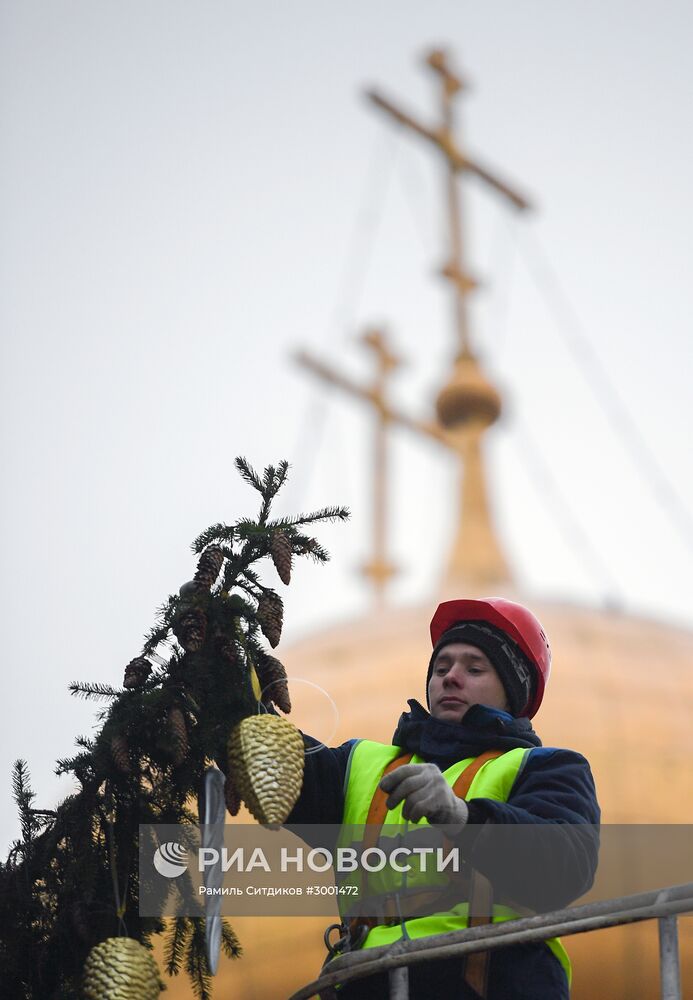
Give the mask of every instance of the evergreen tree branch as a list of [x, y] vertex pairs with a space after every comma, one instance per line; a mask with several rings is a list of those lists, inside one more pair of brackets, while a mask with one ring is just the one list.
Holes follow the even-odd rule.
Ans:
[[187, 944], [186, 963], [186, 970], [190, 978], [197, 1000], [211, 1000], [211, 979], [207, 964], [205, 934], [205, 920], [200, 918], [192, 918], [192, 934]]
[[169, 642], [170, 626], [167, 621], [163, 624], [158, 624], [153, 627], [145, 637], [145, 641], [143, 647], [142, 652], [145, 656], [150, 655], [161, 645]]
[[345, 507], [327, 507], [306, 515], [302, 515], [293, 520], [293, 524], [297, 525], [301, 525], [318, 522], [326, 522], [345, 521], [349, 519], [350, 515], [349, 509]]
[[193, 542], [191, 546], [193, 552], [197, 554], [201, 554], [207, 546], [213, 543], [231, 542], [234, 536], [234, 527], [222, 523], [218, 523], [211, 526], [201, 533]]
[[86, 699], [116, 699], [123, 693], [110, 685], [99, 682], [70, 682], [69, 689], [72, 695]]
[[[95, 738], [78, 737], [78, 753], [57, 761], [57, 773], [74, 774], [81, 786], [54, 810], [36, 809], [26, 764], [19, 760], [14, 768], [13, 788], [20, 815], [22, 839], [12, 845], [6, 863], [0, 866], [0, 924], [11, 928], [0, 947], [3, 960], [2, 990], [25, 1000], [43, 1000], [47, 997], [78, 1000], [83, 964], [93, 945], [116, 933], [113, 870], [127, 916], [127, 933], [147, 945], [152, 935], [166, 932], [165, 956], [170, 973], [187, 970], [198, 1000], [209, 1000], [211, 982], [205, 956], [204, 921], [184, 918], [168, 929], [159, 918], [139, 917], [139, 894], [146, 888], [133, 877], [140, 823], [194, 824], [197, 818], [188, 804], [198, 792], [206, 761], [224, 759], [229, 728], [258, 709], [250, 690], [248, 657], [271, 656], [261, 645], [256, 603], [262, 594], [275, 591], [263, 584], [256, 564], [269, 555], [275, 531], [284, 531], [294, 553], [323, 561], [329, 558], [317, 541], [300, 532], [299, 525], [346, 518], [346, 510], [334, 507], [298, 517], [269, 521], [271, 504], [288, 477], [288, 462], [266, 467], [261, 478], [243, 458], [236, 461], [240, 474], [262, 496], [257, 520], [242, 518], [234, 526], [218, 523], [197, 537], [192, 548], [203, 552], [211, 543], [219, 545], [224, 559], [221, 579], [168, 597], [144, 641], [144, 656], [159, 666], [133, 665], [126, 690], [103, 683], [72, 682], [72, 695], [103, 702]], [[230, 925], [223, 925], [221, 946], [229, 957], [240, 956], [240, 945]], [[167, 660], [156, 654], [158, 645], [172, 646]], [[45, 961], [27, 964], [26, 955], [46, 955]], [[180, 710], [172, 723], [172, 708]]]
[[294, 539], [295, 550], [301, 555], [307, 555], [318, 562], [325, 562], [329, 561], [329, 554], [325, 548], [318, 543], [316, 539], [308, 536], [297, 534]]
[[192, 931], [192, 926], [190, 918], [184, 916], [175, 918], [175, 922], [171, 927], [164, 946], [164, 959], [166, 972], [171, 976], [179, 974], [186, 951], [186, 947]]
[[239, 958], [243, 955], [243, 950], [233, 929], [226, 918], [222, 918], [222, 931], [221, 946], [225, 955], [230, 958]]
[[32, 814], [32, 804], [35, 798], [35, 794], [30, 785], [30, 775], [26, 761], [19, 759], [13, 764], [13, 775], [12, 779], [13, 797], [18, 807], [23, 841], [26, 846], [31, 844], [36, 827]]
[[235, 460], [235, 465], [244, 480], [255, 489], [262, 494], [263, 492], [263, 484], [257, 474], [244, 457], [239, 456]]

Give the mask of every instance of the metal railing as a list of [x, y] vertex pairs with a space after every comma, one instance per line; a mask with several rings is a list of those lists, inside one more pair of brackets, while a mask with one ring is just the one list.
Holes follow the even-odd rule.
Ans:
[[385, 971], [389, 972], [389, 1000], [409, 1000], [408, 966], [439, 959], [459, 958], [474, 952], [492, 950], [516, 944], [537, 941], [653, 919], [659, 920], [661, 1000], [681, 1000], [677, 914], [693, 912], [693, 882], [686, 884], [555, 911], [548, 913], [412, 940], [400, 940], [391, 945], [346, 953], [330, 961], [319, 978], [294, 993], [289, 1000], [305, 1000], [318, 994], [325, 1000], [332, 995], [335, 986]]

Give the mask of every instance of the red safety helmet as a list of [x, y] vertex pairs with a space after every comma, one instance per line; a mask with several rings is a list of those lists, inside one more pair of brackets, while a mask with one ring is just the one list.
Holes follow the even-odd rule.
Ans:
[[529, 702], [522, 714], [532, 718], [540, 707], [551, 667], [551, 652], [548, 640], [539, 621], [528, 609], [517, 603], [500, 598], [489, 598], [478, 600], [470, 599], [446, 601], [439, 605], [431, 621], [430, 630], [433, 648], [444, 633], [458, 623], [469, 621], [481, 621], [494, 625], [508, 635], [521, 649], [535, 668], [533, 692]]

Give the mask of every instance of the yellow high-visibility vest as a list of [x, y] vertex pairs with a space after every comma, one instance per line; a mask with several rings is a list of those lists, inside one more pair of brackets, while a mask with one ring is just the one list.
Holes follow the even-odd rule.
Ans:
[[[343, 821], [344, 827], [359, 827], [366, 823], [372, 801], [378, 785], [387, 766], [404, 752], [400, 747], [360, 739], [352, 748], [345, 777], [345, 803]], [[372, 927], [361, 946], [367, 948], [391, 944], [405, 936], [414, 939], [463, 929], [468, 926], [468, 901], [462, 900], [446, 912], [405, 919], [406, 929], [399, 923]], [[515, 748], [484, 762], [472, 780], [466, 799], [483, 798], [507, 802], [525, 757], [531, 751], [527, 748]], [[549, 938], [545, 942], [565, 970], [569, 985], [572, 977], [571, 962], [559, 938]], [[428, 824], [425, 818], [415, 824], [402, 817], [403, 802], [387, 813], [383, 825], [406, 825], [411, 828]], [[456, 763], [441, 773], [452, 787], [460, 775], [476, 758], [470, 757]], [[493, 922], [519, 918], [519, 914], [507, 906], [493, 905]], [[349, 898], [339, 896], [343, 912], [348, 910]], [[410, 763], [424, 763], [422, 758], [413, 754]], [[369, 887], [373, 884], [369, 877]]]

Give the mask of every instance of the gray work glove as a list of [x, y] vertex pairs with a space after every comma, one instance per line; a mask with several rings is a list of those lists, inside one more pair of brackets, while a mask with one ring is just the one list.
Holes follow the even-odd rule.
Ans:
[[387, 805], [388, 809], [394, 809], [400, 802], [404, 801], [402, 816], [409, 821], [416, 822], [425, 817], [430, 823], [442, 828], [446, 836], [453, 837], [460, 833], [468, 818], [468, 809], [466, 801], [456, 795], [437, 766], [431, 763], [401, 765], [381, 779], [380, 788], [388, 794]]

